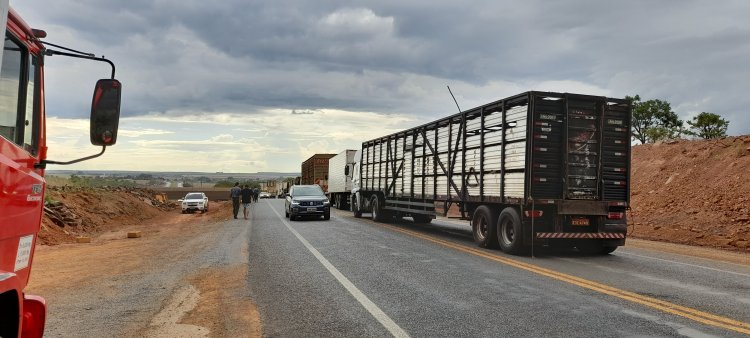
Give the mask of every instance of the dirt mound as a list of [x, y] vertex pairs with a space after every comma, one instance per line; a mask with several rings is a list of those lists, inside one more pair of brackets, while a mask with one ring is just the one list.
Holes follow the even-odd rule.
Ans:
[[38, 239], [38, 244], [50, 245], [74, 242], [76, 236], [86, 235], [91, 236], [124, 225], [138, 224], [164, 215], [177, 208], [177, 204], [164, 199], [162, 194], [148, 189], [120, 188], [86, 188], [65, 186], [61, 187], [48, 186], [45, 200], [45, 210], [41, 228]]
[[632, 236], [647, 239], [694, 245], [715, 247], [750, 252], [750, 135], [713, 140], [683, 140], [657, 144], [639, 145], [632, 148], [632, 179], [630, 223], [634, 225]]

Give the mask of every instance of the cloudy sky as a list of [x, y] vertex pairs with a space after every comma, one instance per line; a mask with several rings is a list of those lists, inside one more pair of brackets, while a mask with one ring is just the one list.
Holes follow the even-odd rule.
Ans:
[[[117, 64], [117, 77], [124, 85], [119, 140], [103, 157], [71, 166], [49, 166], [53, 169], [89, 169], [226, 172], [299, 171], [300, 162], [317, 152], [335, 153], [359, 146], [363, 141], [456, 113], [456, 108], [445, 86], [449, 84], [463, 110], [532, 89], [622, 97], [638, 94], [644, 99], [666, 99], [684, 120], [704, 111], [717, 113], [730, 121], [730, 135], [750, 134], [750, 94], [750, 26], [748, 1], [497, 1], [435, 1], [431, 0], [319, 1], [91, 0], [11, 0], [11, 5], [33, 27], [47, 30], [47, 41], [106, 56]], [[61, 161], [98, 151], [88, 141], [88, 110], [95, 80], [109, 75], [108, 66], [56, 56], [45, 60], [49, 158]]]

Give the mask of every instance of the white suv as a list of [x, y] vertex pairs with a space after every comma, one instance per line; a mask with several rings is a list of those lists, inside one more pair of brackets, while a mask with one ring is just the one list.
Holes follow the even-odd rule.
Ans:
[[189, 192], [181, 201], [182, 209], [182, 213], [186, 213], [194, 211], [201, 211], [203, 214], [209, 210], [209, 202], [207, 196], [202, 192]]

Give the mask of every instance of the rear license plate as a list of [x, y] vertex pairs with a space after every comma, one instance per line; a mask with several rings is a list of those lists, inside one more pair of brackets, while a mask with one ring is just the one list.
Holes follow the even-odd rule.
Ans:
[[572, 218], [571, 220], [571, 224], [574, 226], [587, 226], [590, 224], [588, 218]]
[[317, 211], [317, 208], [312, 207], [308, 207], [307, 210], [308, 211]]

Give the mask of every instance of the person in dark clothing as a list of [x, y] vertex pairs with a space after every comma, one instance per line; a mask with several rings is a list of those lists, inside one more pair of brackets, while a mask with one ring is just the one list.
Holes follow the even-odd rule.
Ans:
[[259, 197], [260, 189], [256, 188], [254, 188], [253, 191], [253, 199], [256, 203], [257, 202]]
[[249, 209], [252, 199], [253, 192], [246, 183], [241, 191], [241, 201], [243, 205], [243, 209], [244, 219], [248, 220], [249, 211]]
[[237, 219], [237, 217], [239, 210], [240, 203], [241, 189], [239, 186], [239, 182], [236, 182], [232, 188], [230, 190], [230, 198], [232, 199], [233, 205], [233, 214], [235, 219]]

